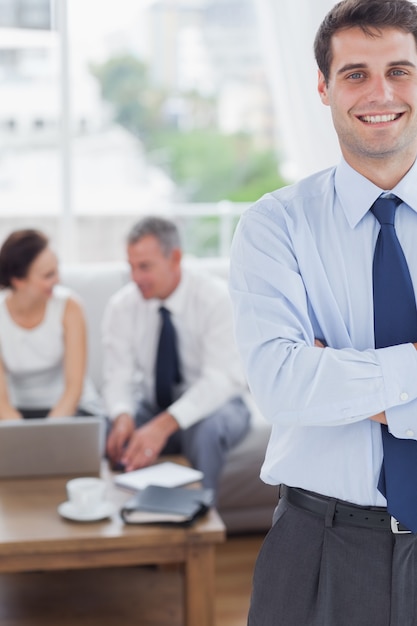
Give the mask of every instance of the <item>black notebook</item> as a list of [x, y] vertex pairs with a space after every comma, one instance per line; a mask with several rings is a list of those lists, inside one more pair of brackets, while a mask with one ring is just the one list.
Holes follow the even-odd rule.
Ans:
[[121, 511], [121, 517], [127, 523], [132, 524], [161, 523], [188, 524], [208, 511], [214, 500], [214, 494], [212, 489], [175, 487], [173, 488], [153, 485], [149, 485], [126, 502]]

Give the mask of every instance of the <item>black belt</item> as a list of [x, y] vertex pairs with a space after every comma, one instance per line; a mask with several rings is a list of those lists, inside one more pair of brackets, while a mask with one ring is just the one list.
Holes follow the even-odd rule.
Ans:
[[330, 504], [334, 504], [334, 512], [332, 523], [360, 527], [376, 529], [389, 530], [396, 534], [401, 533], [411, 533], [408, 529], [403, 526], [394, 518], [389, 514], [386, 508], [376, 507], [366, 507], [350, 504], [344, 501], [337, 500], [317, 494], [313, 492], [297, 488], [280, 485], [280, 496], [286, 499], [289, 503], [298, 508], [305, 510], [325, 519], [328, 513]]

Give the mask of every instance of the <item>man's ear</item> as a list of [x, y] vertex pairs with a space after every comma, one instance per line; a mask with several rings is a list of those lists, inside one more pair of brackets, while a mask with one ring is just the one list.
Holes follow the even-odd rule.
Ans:
[[328, 91], [326, 81], [323, 74], [319, 69], [318, 72], [318, 92], [320, 96], [321, 100], [323, 104], [329, 106], [329, 102]]
[[182, 256], [182, 252], [180, 248], [174, 248], [172, 251], [172, 257], [171, 257], [174, 264], [175, 265], [179, 265], [181, 262]]

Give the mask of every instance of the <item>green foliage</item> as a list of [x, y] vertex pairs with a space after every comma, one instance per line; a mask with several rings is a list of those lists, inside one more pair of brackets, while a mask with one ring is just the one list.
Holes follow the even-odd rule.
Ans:
[[159, 90], [150, 90], [147, 66], [138, 59], [132, 55], [123, 55], [111, 58], [102, 65], [91, 65], [90, 70], [100, 83], [102, 97], [113, 106], [115, 114], [115, 121], [137, 136], [145, 139], [160, 126], [159, 121], [161, 114], [161, 108], [166, 97]]
[[146, 65], [131, 54], [111, 58], [103, 64], [91, 66], [91, 71], [100, 83], [102, 98], [112, 105], [116, 122], [123, 126], [143, 142], [150, 158], [156, 164], [165, 169], [178, 186], [183, 199], [188, 201], [215, 202], [223, 199], [235, 201], [254, 201], [267, 191], [280, 187], [284, 183], [278, 172], [278, 163], [273, 151], [261, 151], [254, 146], [253, 138], [245, 134], [227, 135], [220, 133], [215, 126], [215, 102], [198, 94], [192, 93], [179, 96], [187, 111], [185, 118], [189, 130], [185, 131], [178, 127], [178, 120], [167, 115], [172, 97], [151, 85]]
[[256, 200], [267, 192], [272, 191], [286, 184], [286, 183], [279, 173], [277, 158], [270, 149], [269, 151], [251, 152], [239, 172], [239, 181], [236, 182], [234, 190], [231, 190], [227, 197], [228, 200], [235, 202], [251, 202]]
[[187, 243], [187, 253], [200, 257], [203, 251], [204, 256], [209, 256], [214, 257], [219, 255], [219, 228], [220, 230], [219, 217], [199, 217], [195, 219], [188, 219], [183, 229], [184, 239]]
[[265, 192], [282, 186], [283, 182], [278, 173], [278, 163], [272, 151], [261, 152], [253, 149], [251, 137], [243, 135], [226, 135], [210, 130], [196, 130], [186, 133], [173, 132], [160, 134], [155, 138], [154, 146], [159, 149], [163, 147], [169, 166], [169, 171], [173, 179], [178, 182], [188, 200], [193, 201], [212, 202], [224, 199], [246, 202], [255, 200]]

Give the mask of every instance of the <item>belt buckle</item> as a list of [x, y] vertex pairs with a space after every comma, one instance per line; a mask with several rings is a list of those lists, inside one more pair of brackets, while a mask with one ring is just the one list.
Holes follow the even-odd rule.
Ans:
[[407, 534], [411, 533], [411, 531], [406, 529], [402, 530], [401, 528], [400, 530], [400, 522], [397, 520], [392, 516], [391, 517], [391, 529], [392, 533], [397, 534]]

